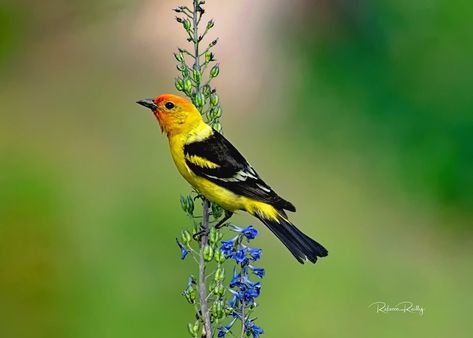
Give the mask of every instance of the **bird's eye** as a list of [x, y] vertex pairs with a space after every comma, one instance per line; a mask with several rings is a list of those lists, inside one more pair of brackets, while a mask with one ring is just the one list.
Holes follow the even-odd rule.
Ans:
[[166, 108], [168, 109], [172, 109], [176, 106], [171, 102], [166, 102], [165, 105]]

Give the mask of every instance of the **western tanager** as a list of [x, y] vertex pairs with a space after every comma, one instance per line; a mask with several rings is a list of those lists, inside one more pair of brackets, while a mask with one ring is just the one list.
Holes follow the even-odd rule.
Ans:
[[137, 103], [151, 109], [158, 121], [162, 131], [166, 133], [168, 138], [172, 157], [179, 172], [190, 184], [210, 201], [219, 205], [225, 210], [225, 215], [222, 220], [218, 222], [217, 227], [222, 226], [236, 210], [243, 210], [260, 219], [284, 244], [299, 262], [303, 263], [307, 259], [313, 263], [317, 262], [317, 257], [323, 257], [328, 254], [327, 250], [321, 245], [297, 229], [288, 219], [285, 210], [294, 212], [296, 210], [293, 204], [282, 198], [260, 178], [258, 174], [234, 146], [221, 134], [205, 123], [196, 107], [189, 101], [178, 96], [168, 94], [152, 99], [139, 100]]

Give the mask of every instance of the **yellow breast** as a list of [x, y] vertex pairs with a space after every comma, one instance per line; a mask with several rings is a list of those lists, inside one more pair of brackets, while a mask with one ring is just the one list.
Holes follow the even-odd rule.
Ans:
[[[227, 210], [232, 211], [244, 208], [243, 202], [239, 196], [224, 188], [219, 186], [208, 180], [194, 174], [186, 164], [186, 160], [184, 152], [184, 145], [189, 143], [196, 142], [203, 140], [210, 136], [213, 131], [208, 125], [203, 124], [187, 135], [176, 135], [169, 138], [170, 149], [175, 165], [180, 173], [192, 186], [206, 197], [210, 201], [218, 204]], [[217, 167], [214, 163], [206, 161], [205, 160], [194, 156], [191, 161], [198, 162], [203, 162], [200, 164], [209, 167]]]

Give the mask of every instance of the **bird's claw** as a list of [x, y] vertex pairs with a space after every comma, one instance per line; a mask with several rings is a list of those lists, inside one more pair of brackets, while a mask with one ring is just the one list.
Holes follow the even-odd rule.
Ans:
[[193, 239], [199, 242], [200, 242], [201, 238], [204, 236], [208, 236], [209, 232], [209, 230], [207, 229], [203, 229], [193, 235]]
[[219, 223], [215, 225], [215, 229], [219, 230], [220, 229], [228, 226], [232, 223], [228, 222], [221, 222], [223, 223]]

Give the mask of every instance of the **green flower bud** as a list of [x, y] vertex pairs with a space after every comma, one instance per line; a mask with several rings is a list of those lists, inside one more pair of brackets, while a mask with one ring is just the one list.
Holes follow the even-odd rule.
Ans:
[[218, 235], [216, 230], [213, 226], [210, 230], [209, 235], [209, 241], [211, 245], [214, 245], [218, 240]]
[[208, 245], [206, 245], [203, 250], [204, 261], [209, 262], [212, 260], [214, 251], [212, 247]]
[[[192, 337], [198, 337], [199, 329], [199, 321], [195, 321], [197, 322], [193, 324], [192, 323], [188, 323], [188, 331]], [[196, 326], [197, 324], [197, 328]]]
[[194, 81], [198, 84], [200, 84], [202, 77], [202, 76], [201, 72], [195, 69], [193, 71], [193, 77]]
[[196, 290], [192, 287], [188, 288], [183, 292], [183, 294], [188, 302], [191, 304], [195, 304], [196, 296]]
[[192, 216], [193, 214], [194, 209], [195, 207], [193, 198], [191, 196], [187, 196], [187, 210], [188, 214]]
[[196, 95], [195, 95], [194, 99], [195, 105], [199, 108], [203, 107], [205, 100], [204, 94], [200, 93]]
[[209, 284], [208, 289], [209, 292], [213, 292], [213, 291], [217, 285], [215, 281], [213, 281]]
[[211, 89], [210, 84], [209, 86], [208, 84], [204, 86], [203, 89], [203, 93], [205, 97], [209, 97], [211, 94]]
[[222, 318], [223, 310], [222, 303], [220, 302], [216, 302], [212, 304], [211, 312], [215, 319], [216, 318]]
[[220, 319], [223, 318], [224, 314], [224, 309], [223, 305], [221, 301], [216, 301], [212, 306], [212, 315], [216, 318]]
[[224, 295], [225, 293], [225, 289], [223, 285], [223, 284], [219, 283], [221, 284], [219, 284], [213, 289], [213, 293], [218, 296], [220, 297]]
[[207, 25], [206, 29], [207, 27], [207, 31], [208, 30], [214, 27], [214, 23], [215, 24], [213, 20], [209, 20], [211, 21], [208, 21]]
[[183, 80], [179, 79], [176, 79], [175, 84], [176, 89], [179, 91], [183, 91], [184, 87], [184, 83]]
[[219, 98], [217, 94], [216, 95], [215, 93], [210, 96], [210, 101], [213, 106], [217, 106], [219, 102]]
[[226, 307], [224, 310], [226, 316], [228, 316], [234, 313], [234, 309], [231, 307]]
[[219, 106], [218, 108], [217, 106], [215, 114], [215, 118], [220, 118], [222, 115], [222, 110]]
[[189, 334], [193, 337], [197, 337], [197, 334], [193, 332], [193, 325], [192, 323], [188, 323], [187, 327], [188, 329]]
[[216, 303], [213, 303], [211, 307], [211, 314], [214, 318], [218, 318], [217, 315], [217, 308]]
[[191, 24], [189, 20], [188, 19], [184, 19], [182, 22], [183, 26], [186, 31], [190, 31], [191, 29]]
[[221, 124], [218, 122], [215, 123], [211, 126], [218, 132], [220, 132], [222, 128]]
[[218, 38], [214, 40], [209, 44], [209, 46], [210, 48], [215, 46], [218, 42]]
[[185, 93], [190, 94], [192, 90], [192, 83], [190, 79], [188, 78], [187, 77], [184, 81], [184, 87], [183, 85]]
[[200, 321], [198, 320], [196, 320], [194, 324], [193, 329], [196, 333], [197, 331], [198, 333], [200, 325]]
[[214, 55], [212, 52], [208, 51], [205, 54], [205, 62], [208, 63], [215, 60]]
[[[200, 233], [201, 228], [200, 230], [200, 225], [196, 223], [195, 223], [192, 230], [192, 234], [193, 236], [197, 234], [199, 231]], [[198, 240], [195, 241], [199, 242]]]
[[192, 237], [188, 230], [183, 230], [181, 233], [181, 240], [185, 245], [189, 245], [192, 239]]
[[182, 210], [187, 213], [188, 207], [187, 203], [187, 199], [183, 196], [181, 195], [180, 199], [181, 205]]
[[[222, 264], [226, 261], [224, 253], [220, 250], [218, 250], [217, 252], [216, 250], [214, 257], [215, 255], [215, 261], [220, 264]], [[219, 237], [223, 237], [223, 236], [219, 231]]]
[[219, 266], [216, 271], [214, 276], [214, 280], [218, 282], [219, 282], [223, 281], [224, 277], [224, 268], [223, 268]]
[[216, 117], [216, 111], [215, 107], [212, 107], [209, 112], [208, 114], [210, 119], [210, 120], [214, 120]]
[[219, 70], [219, 66], [218, 64], [213, 66], [210, 72], [210, 76], [213, 78], [215, 78], [219, 75], [220, 69]]
[[184, 54], [181, 52], [177, 52], [179, 53], [174, 53], [175, 58], [177, 61], [182, 63], [184, 60]]

